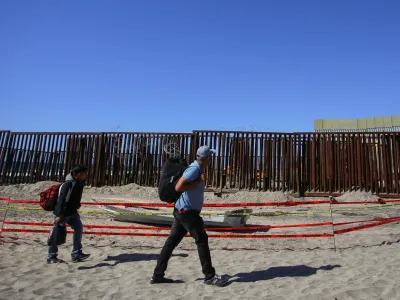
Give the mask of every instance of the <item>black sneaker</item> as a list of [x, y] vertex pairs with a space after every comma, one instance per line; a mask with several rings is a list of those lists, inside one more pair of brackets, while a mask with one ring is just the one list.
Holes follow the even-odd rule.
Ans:
[[72, 256], [72, 261], [75, 262], [80, 262], [88, 258], [89, 256], [90, 258], [90, 254], [85, 254], [82, 252], [77, 253], [79, 254], [73, 255]]
[[51, 257], [47, 258], [47, 264], [58, 264], [63, 262], [62, 260], [57, 258], [58, 257], [53, 258], [49, 258]]
[[172, 283], [176, 282], [174, 280], [163, 277], [159, 277], [161, 278], [152, 278], [150, 282], [150, 284], [157, 284], [168, 283]]
[[204, 280], [204, 283], [208, 285], [213, 285], [221, 287], [223, 287], [227, 285], [229, 281], [228, 278], [223, 278], [222, 276], [215, 274], [212, 278]]

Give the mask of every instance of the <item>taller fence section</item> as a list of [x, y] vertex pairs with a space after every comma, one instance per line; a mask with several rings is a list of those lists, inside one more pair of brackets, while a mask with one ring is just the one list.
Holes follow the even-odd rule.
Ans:
[[302, 140], [301, 151], [303, 157], [304, 164], [301, 165], [301, 179], [306, 191], [313, 191], [325, 193], [353, 191], [358, 190], [382, 194], [399, 194], [399, 189], [400, 133], [373, 133], [329, 133], [299, 134]]
[[73, 165], [82, 164], [89, 168], [88, 184], [94, 186], [135, 184], [154, 187], [158, 185], [160, 171], [168, 153], [186, 158], [189, 164], [195, 157], [195, 150], [201, 145], [209, 145], [217, 151], [208, 170], [207, 187], [220, 190], [292, 191], [301, 195], [315, 193], [320, 195], [359, 190], [388, 195], [400, 195], [400, 132], [276, 133], [196, 130], [191, 133], [16, 133], [0, 130], [0, 184], [31, 183], [45, 180], [62, 181]]
[[368, 132], [358, 133], [279, 133], [216, 131], [194, 131], [196, 145], [207, 144], [216, 149], [217, 153], [208, 172], [208, 185], [214, 188], [223, 189], [243, 189], [265, 191], [292, 191], [301, 195], [308, 193], [328, 194], [359, 190], [382, 194], [399, 194], [400, 190], [399, 176], [400, 170], [400, 132], [387, 133]]

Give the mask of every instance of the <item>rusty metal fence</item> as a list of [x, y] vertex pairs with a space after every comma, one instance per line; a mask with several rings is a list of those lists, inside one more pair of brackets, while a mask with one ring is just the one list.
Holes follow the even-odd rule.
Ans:
[[48, 180], [55, 181], [62, 181], [74, 165], [82, 164], [88, 167], [89, 175], [88, 184], [94, 186], [110, 185], [111, 186], [135, 183], [140, 185], [153, 186], [157, 185], [161, 167], [166, 158], [163, 149], [166, 144], [171, 141], [179, 145], [181, 154], [185, 156], [190, 161], [192, 134], [139, 133], [20, 133], [0, 132], [0, 141], [4, 141], [1, 154], [1, 184], [8, 184], [31, 183]]
[[392, 133], [341, 133], [275, 133], [195, 131], [196, 144], [208, 144], [217, 150], [217, 154], [209, 171], [209, 185], [223, 189], [244, 189], [268, 191], [291, 191], [301, 194], [331, 194], [359, 190], [380, 194], [400, 194], [399, 176], [400, 170], [400, 132]]
[[274, 133], [259, 132], [203, 131], [196, 130], [191, 133], [17, 133], [6, 131], [0, 131], [0, 184], [32, 183], [45, 180], [62, 181], [73, 165], [84, 164], [89, 168], [88, 184], [94, 186], [112, 186], [133, 183], [145, 186], [157, 186], [161, 168], [166, 158], [165, 147], [172, 143], [177, 146], [181, 155], [189, 162], [194, 159], [195, 150], [198, 146], [206, 144], [214, 148], [217, 152], [208, 171], [208, 188], [220, 190], [290, 191], [303, 195], [341, 193], [347, 191], [363, 190], [379, 194], [400, 195], [400, 132]]

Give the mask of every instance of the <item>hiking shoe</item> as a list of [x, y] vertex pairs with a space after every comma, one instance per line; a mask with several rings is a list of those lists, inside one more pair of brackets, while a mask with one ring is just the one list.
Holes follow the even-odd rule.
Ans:
[[208, 285], [213, 285], [217, 286], [222, 287], [226, 286], [228, 283], [228, 278], [223, 278], [222, 276], [215, 274], [212, 278], [204, 280], [204, 283]]
[[53, 257], [55, 258], [47, 258], [47, 264], [58, 264], [64, 261], [61, 261], [63, 260], [56, 258], [58, 257]]
[[77, 253], [79, 254], [73, 255], [72, 256], [72, 261], [74, 262], [78, 262], [82, 261], [86, 259], [91, 255], [89, 254], [85, 254], [82, 252]]
[[174, 283], [174, 280], [162, 277], [158, 278], [152, 278], [150, 282], [150, 284], [155, 284], [170, 283]]

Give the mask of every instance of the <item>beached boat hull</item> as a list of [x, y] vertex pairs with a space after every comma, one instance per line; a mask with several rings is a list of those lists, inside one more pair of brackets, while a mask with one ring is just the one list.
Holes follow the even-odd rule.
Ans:
[[[240, 227], [245, 226], [247, 221], [251, 217], [248, 215], [231, 215], [236, 214], [250, 213], [253, 211], [250, 209], [239, 209], [231, 211], [225, 213], [225, 215], [219, 216], [212, 216], [202, 215], [203, 220], [206, 227], [214, 228], [233, 227]], [[170, 227], [172, 224], [174, 219], [172, 215], [144, 215], [124, 214], [119, 215], [115, 215], [113, 220], [124, 222], [128, 222], [149, 225], [153, 225]], [[121, 213], [131, 212], [148, 213], [154, 212], [154, 210], [149, 209], [129, 208], [124, 208], [113, 206], [105, 206], [102, 208], [106, 211], [114, 213], [120, 212]], [[155, 212], [159, 213], [156, 209]]]

